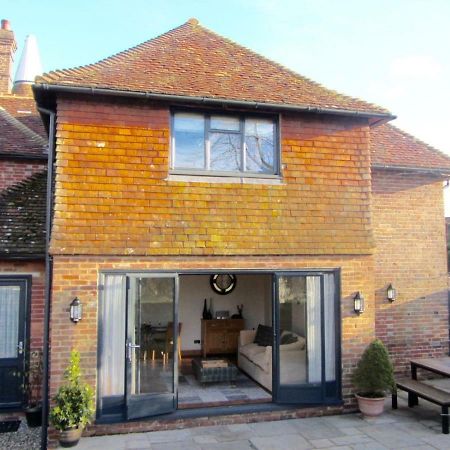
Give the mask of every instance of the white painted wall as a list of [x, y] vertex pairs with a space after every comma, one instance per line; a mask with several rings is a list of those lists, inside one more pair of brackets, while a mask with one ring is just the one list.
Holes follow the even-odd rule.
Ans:
[[181, 339], [181, 350], [200, 350], [201, 344], [195, 344], [193, 340], [201, 340], [201, 321], [204, 301], [205, 297], [209, 306], [211, 297], [213, 301], [213, 312], [220, 310], [229, 310], [230, 315], [237, 313], [236, 305], [244, 304], [243, 315], [245, 322], [245, 328], [250, 329], [257, 328], [259, 323], [271, 325], [272, 286], [270, 275], [237, 275], [237, 281], [236, 288], [228, 295], [219, 295], [211, 289], [209, 281], [210, 275], [180, 275], [179, 308], [179, 320], [182, 324]]

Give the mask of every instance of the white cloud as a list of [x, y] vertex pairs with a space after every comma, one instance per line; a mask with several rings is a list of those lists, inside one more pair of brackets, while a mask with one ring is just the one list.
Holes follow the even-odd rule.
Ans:
[[410, 55], [397, 58], [392, 61], [389, 72], [391, 77], [395, 79], [408, 79], [429, 80], [433, 80], [440, 77], [442, 71], [442, 67], [440, 63], [432, 57], [428, 55]]

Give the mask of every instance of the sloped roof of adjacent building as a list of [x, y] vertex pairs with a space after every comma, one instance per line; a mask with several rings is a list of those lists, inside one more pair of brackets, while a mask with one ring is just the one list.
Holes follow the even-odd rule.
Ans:
[[29, 256], [44, 256], [45, 252], [45, 228], [46, 206], [46, 190], [47, 172], [43, 171], [38, 173], [7, 189], [0, 193], [0, 228], [0, 257]]
[[14, 156], [46, 158], [47, 154], [47, 138], [45, 130], [36, 108], [34, 98], [11, 95], [7, 95], [0, 95], [0, 155], [7, 156]]
[[373, 167], [386, 168], [415, 168], [437, 170], [442, 170], [450, 173], [450, 157], [431, 146], [400, 129], [390, 124], [385, 124], [371, 129], [371, 161]]
[[316, 108], [357, 111], [363, 113], [390, 114], [386, 109], [330, 90], [305, 77], [199, 25], [197, 20], [192, 19], [182, 25], [153, 39], [93, 64], [70, 69], [53, 71], [36, 78], [36, 84], [83, 87], [173, 95], [291, 105]]

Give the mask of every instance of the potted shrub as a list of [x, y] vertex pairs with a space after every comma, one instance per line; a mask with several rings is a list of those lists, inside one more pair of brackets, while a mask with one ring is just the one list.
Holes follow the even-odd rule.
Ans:
[[34, 427], [41, 426], [42, 422], [42, 408], [41, 393], [43, 372], [42, 357], [42, 351], [33, 351], [30, 356], [30, 360], [28, 369], [25, 374], [24, 392], [26, 396], [27, 404], [25, 411], [27, 423], [29, 427]]
[[71, 447], [77, 445], [84, 427], [91, 422], [94, 412], [94, 397], [92, 388], [87, 384], [81, 380], [80, 361], [80, 353], [74, 350], [71, 352], [70, 363], [65, 372], [64, 377], [66, 381], [59, 389], [54, 399], [55, 406], [51, 409], [50, 416], [50, 420], [54, 427], [60, 431], [59, 443], [63, 447]]
[[383, 343], [376, 338], [365, 350], [361, 358], [353, 375], [352, 381], [356, 389], [356, 396], [360, 410], [364, 415], [371, 416], [376, 416], [381, 414], [384, 409], [384, 402], [387, 391], [391, 393], [396, 390], [393, 367], [387, 350]]

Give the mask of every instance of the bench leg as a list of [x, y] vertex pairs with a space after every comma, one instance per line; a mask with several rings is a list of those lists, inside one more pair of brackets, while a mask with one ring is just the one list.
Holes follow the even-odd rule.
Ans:
[[448, 406], [442, 406], [442, 433], [445, 434], [449, 434], [449, 417], [448, 413], [449, 409]]
[[408, 392], [408, 406], [410, 407], [414, 407], [412, 406], [418, 405], [418, 399], [417, 395], [411, 392]]
[[398, 408], [397, 399], [397, 393], [392, 393], [392, 409], [396, 409]]

